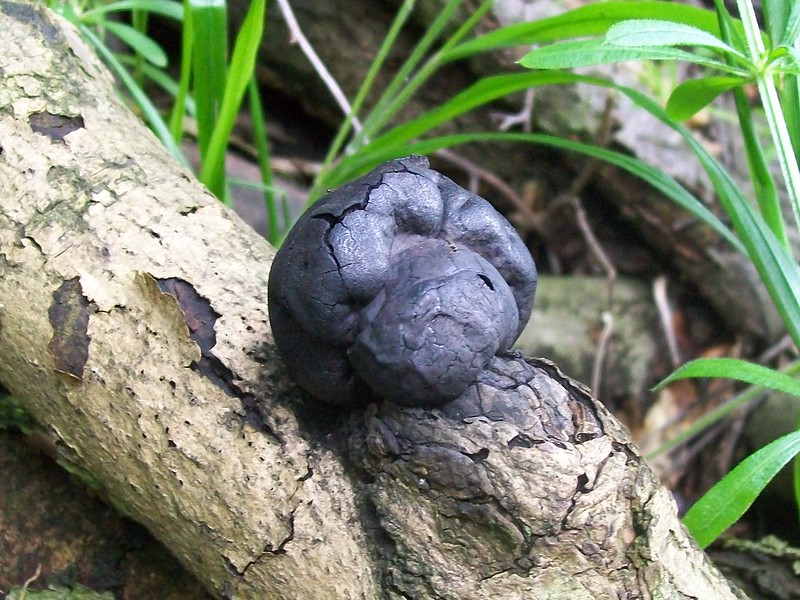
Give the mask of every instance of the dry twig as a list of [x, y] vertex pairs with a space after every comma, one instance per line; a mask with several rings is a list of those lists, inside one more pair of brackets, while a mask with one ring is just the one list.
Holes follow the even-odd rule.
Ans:
[[[292, 41], [297, 43], [312, 65], [314, 69], [327, 87], [346, 116], [350, 116], [352, 112], [352, 107], [340, 86], [320, 58], [302, 31], [292, 10], [288, 0], [277, 0], [280, 9], [290, 31]], [[352, 125], [355, 132], [360, 132], [362, 125], [356, 116], [352, 114]]]

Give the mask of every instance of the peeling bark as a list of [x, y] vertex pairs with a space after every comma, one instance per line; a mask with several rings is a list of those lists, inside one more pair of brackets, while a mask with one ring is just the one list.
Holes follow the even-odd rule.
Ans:
[[[687, 537], [669, 494], [657, 481], [620, 425], [579, 385], [566, 379], [550, 364], [513, 355], [497, 358], [461, 398], [439, 409], [409, 409], [385, 403], [349, 415], [312, 404], [294, 388], [273, 348], [266, 311], [267, 278], [273, 250], [178, 166], [116, 97], [110, 77], [69, 27], [44, 9], [0, 0], [0, 216], [0, 383], [23, 401], [52, 440], [59, 458], [90, 477], [112, 503], [150, 529], [217, 597], [303, 599], [358, 598], [741, 598]], [[33, 128], [34, 115], [58, 116], [56, 127]]]

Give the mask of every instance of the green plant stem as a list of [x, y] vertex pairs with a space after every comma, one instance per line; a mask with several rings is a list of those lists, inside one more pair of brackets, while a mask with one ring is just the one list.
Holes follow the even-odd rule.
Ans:
[[257, 157], [264, 189], [264, 195], [268, 225], [268, 239], [274, 246], [280, 241], [281, 231], [278, 220], [278, 212], [273, 187], [270, 157], [269, 143], [258, 84], [254, 72], [248, 85], [248, 92], [254, 141], [257, 151]]
[[[780, 168], [785, 181], [788, 195], [797, 227], [800, 231], [800, 170], [789, 133], [772, 72], [767, 64], [755, 75], [762, 103], [773, 141], [776, 147]], [[755, 65], [763, 65], [766, 52], [751, 0], [736, 0], [743, 23], [751, 59]]]
[[203, 157], [201, 180], [215, 195], [229, 205], [225, 176], [225, 157], [228, 140], [245, 92], [253, 76], [257, 52], [262, 38], [266, 0], [252, 0], [235, 42], [231, 63], [217, 117], [213, 125], [213, 130], [206, 153]]
[[[212, 136], [217, 122], [226, 85], [227, 71], [227, 13], [225, 0], [189, 0], [184, 18], [191, 18], [193, 38], [192, 48], [193, 72], [193, 94], [196, 103], [197, 135], [200, 153], [204, 163], [209, 150]], [[209, 177], [201, 170], [201, 178]]]
[[788, 130], [775, 84], [770, 73], [758, 78], [758, 86], [769, 127], [776, 146], [779, 163], [784, 179], [798, 230], [800, 230], [800, 170]]
[[170, 117], [170, 130], [173, 140], [179, 144], [183, 135], [183, 124], [186, 108], [186, 99], [189, 93], [192, 73], [194, 29], [192, 12], [188, 4], [188, 0], [184, 0], [185, 11], [181, 36], [181, 60], [179, 85]]
[[[143, 35], [146, 35], [149, 13], [141, 9], [137, 8], [132, 10], [132, 25], [137, 31]], [[141, 53], [137, 51], [135, 54], [135, 66], [133, 76], [138, 85], [143, 86], [144, 77], [143, 72], [143, 67], [145, 60]]]
[[[743, 139], [750, 176], [762, 215], [778, 240], [788, 249], [789, 242], [776, 185], [771, 173], [754, 125], [751, 108], [742, 87], [735, 87], [732, 92]], [[735, 32], [731, 18], [722, 0], [715, 0], [721, 37], [729, 45], [739, 47], [740, 38]]]

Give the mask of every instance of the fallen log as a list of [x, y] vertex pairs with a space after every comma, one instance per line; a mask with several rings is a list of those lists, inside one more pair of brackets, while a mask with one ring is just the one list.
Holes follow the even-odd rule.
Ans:
[[651, 472], [623, 428], [581, 385], [564, 378], [552, 364], [512, 354], [495, 358], [463, 395], [440, 408], [405, 408], [386, 402], [353, 411], [321, 408], [297, 390], [276, 353], [267, 322], [267, 279], [274, 250], [176, 164], [116, 95], [111, 78], [69, 25], [41, 7], [2, 0], [0, 4], [0, 219], [0, 384], [22, 401], [50, 439], [58, 459], [92, 483], [114, 505], [152, 531], [217, 598], [371, 598], [741, 598], [691, 540], [678, 519], [672, 497]]

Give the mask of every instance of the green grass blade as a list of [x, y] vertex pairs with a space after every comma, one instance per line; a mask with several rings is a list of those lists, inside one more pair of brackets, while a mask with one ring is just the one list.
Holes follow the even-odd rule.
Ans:
[[780, 98], [786, 120], [787, 126], [793, 147], [796, 155], [800, 157], [800, 79], [795, 75], [785, 75]]
[[138, 54], [155, 66], [162, 68], [166, 67], [168, 62], [167, 56], [163, 49], [151, 38], [130, 26], [125, 24], [113, 21], [107, 21], [104, 25], [107, 30], [116, 36]]
[[[131, 23], [134, 29], [142, 35], [146, 36], [149, 17], [149, 13], [136, 7], [131, 14]], [[135, 54], [135, 67], [133, 75], [138, 84], [143, 87], [143, 68], [146, 62], [144, 55], [138, 51]], [[163, 64], [155, 66], [166, 67], [168, 60], [164, 53], [163, 60]], [[158, 44], [156, 44], [158, 51], [164, 52]]]
[[694, 378], [726, 378], [765, 387], [792, 395], [800, 397], [800, 382], [794, 377], [758, 364], [742, 360], [730, 358], [715, 358], [713, 359], [699, 359], [691, 361], [682, 366], [658, 384], [653, 390], [660, 390], [670, 383], [681, 379]]
[[[795, 498], [795, 503], [798, 509], [798, 516], [800, 519], [800, 457], [795, 456], [793, 463], [793, 486]], [[800, 416], [799, 414], [795, 426], [795, 430], [800, 431]]]
[[389, 109], [397, 95], [407, 83], [413, 72], [429, 51], [431, 47], [439, 37], [455, 11], [463, 0], [448, 0], [431, 25], [426, 29], [425, 33], [387, 87], [381, 97], [371, 111], [369, 117], [364, 121], [361, 135], [357, 136], [357, 139], [370, 139], [379, 128], [394, 113]]
[[506, 75], [484, 77], [448, 101], [427, 113], [395, 128], [370, 143], [371, 148], [378, 148], [382, 145], [395, 146], [403, 142], [412, 140], [460, 115], [492, 101], [502, 98], [512, 93], [543, 85], [562, 84], [578, 82], [594, 82], [600, 80], [567, 72], [555, 71], [551, 72], [517, 73]]
[[736, 248], [744, 253], [744, 247], [725, 225], [695, 197], [673, 179], [662, 171], [635, 158], [618, 152], [593, 145], [544, 134], [508, 133], [487, 132], [445, 136], [409, 144], [401, 143], [395, 146], [384, 146], [373, 148], [343, 162], [331, 184], [335, 187], [368, 171], [384, 161], [409, 154], [429, 154], [438, 150], [472, 142], [520, 142], [538, 144], [579, 153], [608, 162], [621, 168], [639, 177], [716, 231]]
[[197, 120], [198, 140], [201, 156], [206, 157], [224, 92], [227, 72], [226, 62], [227, 52], [227, 30], [226, 5], [224, 0], [188, 0], [191, 13], [193, 40], [193, 93], [197, 109]]
[[724, 0], [714, 0], [714, 4], [719, 28], [719, 37], [728, 44], [737, 48], [740, 52], [744, 53], [747, 47], [747, 43], [744, 37], [743, 25], [738, 21], [734, 20], [727, 8]]
[[253, 73], [248, 84], [248, 93], [250, 108], [251, 120], [253, 124], [253, 136], [257, 151], [257, 158], [264, 190], [264, 196], [268, 225], [268, 240], [274, 245], [279, 243], [281, 235], [281, 228], [278, 222], [278, 210], [273, 186], [269, 143], [263, 111], [261, 97], [255, 73]]
[[[726, 417], [736, 410], [754, 400], [765, 392], [762, 387], [756, 386], [750, 386], [745, 390], [694, 421], [691, 425], [681, 432], [663, 443], [654, 451], [647, 455], [647, 460], [652, 460], [658, 456], [673, 449], [689, 439], [707, 430], [708, 427]], [[791, 376], [800, 375], [800, 361], [795, 361], [783, 368], [781, 372]]]
[[82, 15], [82, 20], [86, 23], [90, 22], [94, 23], [109, 22], [104, 19], [108, 13], [138, 10], [161, 15], [171, 19], [179, 21], [183, 20], [184, 12], [181, 2], [172, 0], [120, 0], [122, 1], [105, 4], [97, 3], [90, 9], [85, 11]]
[[185, 166], [188, 166], [188, 162], [178, 146], [172, 138], [168, 128], [158, 111], [144, 92], [135, 82], [126, 68], [115, 56], [113, 52], [98, 38], [90, 28], [80, 24], [79, 28], [82, 35], [94, 46], [98, 53], [123, 84], [142, 112], [146, 121], [161, 142], [175, 159]]
[[697, 502], [691, 508], [682, 520], [701, 547], [705, 548], [744, 514], [767, 484], [800, 450], [800, 432], [796, 431], [778, 439], [746, 458]]
[[[192, 77], [194, 28], [191, 10], [188, 10], [188, 0], [184, 0], [187, 6], [181, 34], [181, 63], [179, 84], [171, 112], [169, 127], [173, 139], [177, 144], [183, 139], [183, 122], [186, 111]], [[196, 115], [196, 107], [192, 98], [192, 113]]]
[[656, 19], [688, 24], [713, 35], [720, 35], [716, 16], [713, 11], [675, 3], [644, 1], [639, 2], [599, 2], [588, 4], [560, 15], [525, 23], [518, 23], [501, 28], [465, 42], [449, 50], [443, 57], [444, 61], [458, 60], [478, 53], [505, 47], [548, 43], [571, 38], [603, 35], [612, 25], [622, 21], [632, 19]]
[[743, 89], [733, 89], [733, 95], [743, 139], [751, 179], [762, 216], [778, 240], [785, 248], [789, 249], [789, 241], [776, 184], [772, 174], [758, 135], [749, 102]]
[[[143, 66], [143, 75], [171, 96], [176, 97], [179, 92], [180, 84], [165, 71], [145, 63]], [[192, 96], [187, 96], [185, 100], [185, 112], [191, 115], [194, 114], [194, 102]], [[133, 66], [135, 61], [132, 56], [122, 55], [116, 55], [121, 63], [129, 67]]]
[[203, 158], [201, 180], [217, 197], [222, 198], [225, 192], [224, 163], [228, 140], [246, 89], [254, 73], [256, 57], [263, 33], [265, 8], [266, 0], [253, 0], [249, 8], [236, 39], [229, 72], [219, 113], [206, 154]]

